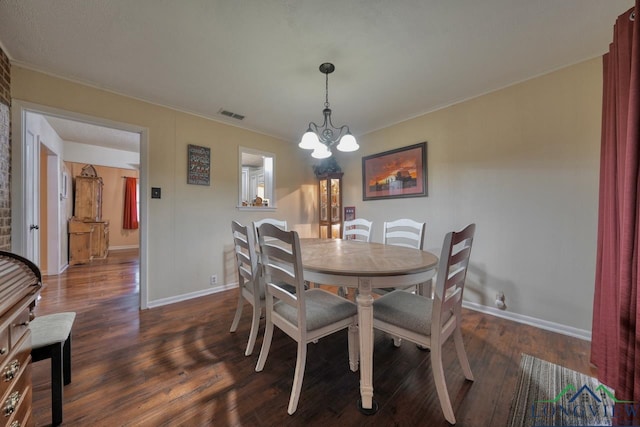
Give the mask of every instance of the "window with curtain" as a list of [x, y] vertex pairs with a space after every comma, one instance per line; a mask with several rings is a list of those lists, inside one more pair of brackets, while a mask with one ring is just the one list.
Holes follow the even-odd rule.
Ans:
[[[615, 396], [621, 401], [640, 402], [640, 295], [638, 291], [640, 262], [638, 256], [640, 249], [640, 108], [640, 26], [634, 13], [640, 6], [640, 0], [636, 0], [635, 7], [618, 17], [614, 27], [614, 35], [609, 52], [603, 56], [603, 100], [598, 239], [591, 353], [591, 361], [598, 368], [598, 379], [615, 390]], [[625, 412], [625, 408], [615, 409], [617, 425], [639, 425], [640, 413]]]

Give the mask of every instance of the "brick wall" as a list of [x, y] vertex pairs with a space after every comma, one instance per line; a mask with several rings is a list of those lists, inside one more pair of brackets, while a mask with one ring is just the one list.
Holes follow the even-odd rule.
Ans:
[[9, 59], [0, 46], [0, 102], [4, 104], [9, 106], [11, 105], [10, 82], [10, 64]]
[[0, 50], [0, 250], [11, 250], [11, 210], [10, 187], [11, 160], [10, 141], [10, 108], [11, 102], [10, 79], [10, 64], [9, 59], [1, 47]]

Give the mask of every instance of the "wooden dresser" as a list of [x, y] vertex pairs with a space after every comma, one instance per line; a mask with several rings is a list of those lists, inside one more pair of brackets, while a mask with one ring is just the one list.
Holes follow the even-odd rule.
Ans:
[[35, 305], [35, 301], [42, 285], [40, 270], [28, 260], [12, 253], [0, 251], [0, 400], [0, 426], [14, 427], [33, 426], [32, 409], [31, 345], [31, 334], [28, 325], [33, 318], [32, 310]]
[[102, 178], [98, 177], [94, 167], [89, 164], [82, 169], [82, 174], [74, 178], [74, 215], [69, 222], [69, 265], [88, 263], [95, 259], [103, 259], [107, 257], [109, 244], [109, 222], [102, 219], [102, 201], [103, 183]]
[[70, 265], [88, 263], [94, 259], [103, 259], [107, 257], [109, 244], [109, 221], [85, 221], [79, 220], [74, 217], [69, 222], [69, 232], [70, 242], [69, 247]]

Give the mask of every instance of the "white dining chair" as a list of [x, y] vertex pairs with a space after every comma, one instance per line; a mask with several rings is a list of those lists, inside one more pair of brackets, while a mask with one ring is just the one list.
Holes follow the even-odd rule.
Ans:
[[423, 250], [425, 235], [425, 223], [404, 218], [393, 221], [384, 222], [383, 227], [383, 243], [392, 245], [401, 246]]
[[343, 233], [342, 240], [354, 240], [366, 242], [370, 242], [371, 238], [371, 234], [372, 222], [362, 218], [358, 218], [351, 220], [345, 220], [343, 224]]
[[[406, 247], [423, 250], [425, 235], [425, 223], [404, 218], [393, 221], [384, 222], [383, 227], [383, 243], [385, 244]], [[376, 288], [372, 292], [382, 295], [391, 292], [397, 288]], [[415, 289], [421, 285], [419, 283], [414, 285], [402, 288], [406, 290]]]
[[[288, 224], [286, 220], [280, 220], [272, 218], [265, 218], [260, 220], [252, 222], [254, 233], [255, 244], [258, 257], [258, 262], [260, 265], [260, 248], [258, 244], [258, 236], [257, 231], [259, 226], [263, 224], [271, 224], [281, 229], [281, 230], [288, 231]], [[281, 283], [281, 286], [285, 287], [291, 292], [295, 292], [295, 289], [287, 284]], [[263, 275], [262, 274], [262, 270], [263, 269], [259, 268], [259, 276]], [[262, 287], [264, 288], [264, 284], [262, 283]], [[263, 281], [262, 280], [261, 276], [259, 280]], [[309, 285], [307, 282], [307, 288]]]
[[279, 228], [285, 231], [288, 231], [288, 225], [286, 220], [280, 220], [272, 218], [263, 218], [265, 219], [258, 220], [253, 222], [254, 235], [256, 244], [257, 246], [258, 238], [257, 231], [259, 226], [266, 223], [274, 225]]
[[246, 349], [245, 356], [251, 355], [253, 351], [259, 328], [259, 324], [262, 308], [265, 307], [265, 296], [264, 287], [259, 279], [259, 271], [258, 260], [255, 249], [254, 234], [252, 230], [236, 221], [232, 221], [231, 225], [234, 245], [234, 251], [236, 260], [239, 284], [239, 291], [238, 302], [234, 318], [230, 330], [231, 334], [236, 331], [241, 317], [245, 301], [252, 305], [252, 324]]
[[462, 303], [464, 287], [475, 230], [475, 224], [471, 224], [459, 232], [449, 232], [445, 237], [438, 268], [434, 298], [433, 299], [420, 295], [397, 290], [383, 296], [374, 301], [373, 306], [374, 328], [413, 342], [420, 346], [430, 349], [431, 367], [438, 397], [446, 420], [452, 424], [456, 422], [446, 384], [443, 367], [442, 352], [444, 344], [449, 337], [453, 336], [458, 359], [465, 377], [470, 381], [474, 379], [464, 346], [461, 330]]
[[[269, 351], [275, 325], [298, 343], [297, 356], [294, 378], [287, 412], [292, 415], [297, 409], [305, 368], [307, 344], [328, 335], [348, 328], [348, 348], [350, 368], [354, 373], [358, 369], [359, 349], [357, 318], [357, 308], [354, 303], [322, 289], [313, 288], [306, 290], [304, 282], [299, 237], [296, 231], [286, 232], [271, 224], [263, 224], [258, 229], [259, 243], [262, 256], [261, 261], [264, 275], [266, 303], [266, 322], [264, 339], [256, 367], [257, 373], [263, 370]], [[279, 284], [283, 282], [296, 288], [295, 295], [289, 292]]]
[[[372, 222], [363, 218], [357, 218], [352, 220], [345, 220], [343, 224], [343, 231], [342, 240], [352, 240], [364, 242], [371, 242], [371, 236]], [[348, 288], [344, 286], [340, 286], [338, 290], [338, 295], [344, 297], [348, 295]]]

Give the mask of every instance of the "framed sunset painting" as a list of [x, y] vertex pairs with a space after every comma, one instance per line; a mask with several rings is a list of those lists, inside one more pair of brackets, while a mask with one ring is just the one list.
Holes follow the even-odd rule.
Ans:
[[363, 192], [363, 201], [371, 200], [394, 198], [421, 197], [427, 196], [427, 165], [426, 142], [416, 144], [368, 156], [362, 158]]

